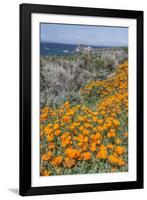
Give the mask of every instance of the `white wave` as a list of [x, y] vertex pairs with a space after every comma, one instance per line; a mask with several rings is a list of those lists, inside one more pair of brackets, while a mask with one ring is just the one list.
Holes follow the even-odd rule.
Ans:
[[67, 50], [63, 50], [63, 52], [68, 53], [66, 52], [70, 52]]
[[43, 48], [46, 50], [50, 50], [51, 49], [47, 47]]

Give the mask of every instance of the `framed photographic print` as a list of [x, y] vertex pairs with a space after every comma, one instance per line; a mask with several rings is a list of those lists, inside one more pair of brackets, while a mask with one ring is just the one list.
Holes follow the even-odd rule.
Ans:
[[74, 7], [26, 4], [21, 4], [20, 7], [20, 195], [35, 195], [115, 190], [143, 188], [143, 11], [117, 10], [107, 9]]

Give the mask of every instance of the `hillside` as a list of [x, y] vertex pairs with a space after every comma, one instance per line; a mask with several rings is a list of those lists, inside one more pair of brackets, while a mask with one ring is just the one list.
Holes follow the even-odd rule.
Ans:
[[[92, 59], [87, 65], [79, 64], [79, 60], [83, 60], [78, 55], [77, 57], [65, 58], [56, 58], [54, 63], [50, 57], [51, 68], [47, 68], [50, 75], [48, 78], [56, 85], [56, 81], [59, 81], [58, 84], [62, 84], [64, 79], [67, 90], [71, 87], [73, 93], [73, 90], [79, 80], [84, 80], [83, 84], [79, 85], [79, 89], [75, 88], [77, 92], [74, 102], [70, 97], [57, 106], [53, 105], [43, 107], [40, 112], [41, 112], [40, 147], [40, 174], [44, 176], [74, 174], [97, 173], [103, 173], [124, 172], [128, 171], [128, 62], [125, 61], [117, 66], [104, 65], [104, 67], [88, 68], [88, 66], [93, 66], [96, 61]], [[88, 74], [86, 82], [82, 75], [85, 69]], [[66, 91], [61, 88], [60, 90], [63, 95]], [[51, 97], [52, 93], [47, 95]], [[80, 68], [81, 72], [77, 72]], [[93, 80], [89, 79], [93, 76]], [[75, 77], [76, 82], [73, 83]], [[102, 77], [99, 77], [101, 72]], [[77, 62], [75, 58], [79, 59]], [[57, 77], [55, 73], [59, 74]], [[73, 80], [71, 81], [72, 76], [73, 76]], [[47, 58], [47, 63], [49, 58]], [[77, 75], [78, 79], [76, 80]]]
[[70, 55], [58, 56], [42, 56], [40, 60], [40, 87], [41, 103], [41, 107], [48, 106], [46, 105], [55, 107], [60, 105], [67, 100], [69, 100], [74, 103], [75, 102], [82, 102], [79, 91], [84, 85], [92, 80], [104, 80], [108, 77], [112, 75], [115, 71], [116, 66], [121, 63], [127, 59], [127, 48], [98, 48], [84, 47], [80, 44], [75, 50], [75, 54]]

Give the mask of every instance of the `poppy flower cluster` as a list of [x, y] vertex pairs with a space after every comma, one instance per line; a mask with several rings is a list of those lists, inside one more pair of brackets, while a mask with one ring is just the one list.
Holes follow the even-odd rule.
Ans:
[[[80, 90], [80, 92], [82, 103], [73, 104], [68, 100], [64, 104], [57, 108], [47, 107], [42, 108], [40, 112], [40, 120], [41, 124], [40, 129], [40, 174], [44, 176], [72, 174], [99, 173], [116, 172], [126, 172], [128, 169], [128, 62], [126, 61], [122, 64], [118, 65], [115, 70], [114, 74], [105, 80], [101, 80], [91, 81], [85, 84]], [[94, 98], [94, 104], [88, 104], [89, 100], [93, 101]]]

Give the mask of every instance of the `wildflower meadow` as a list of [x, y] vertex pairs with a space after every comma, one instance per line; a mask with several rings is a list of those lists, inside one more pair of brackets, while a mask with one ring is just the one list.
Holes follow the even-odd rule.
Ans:
[[40, 113], [40, 176], [64, 175], [75, 174], [105, 173], [124, 172], [128, 171], [128, 61], [124, 59], [124, 61], [115, 66], [108, 75], [102, 78], [95, 78], [84, 81], [81, 85], [78, 85], [78, 99], [72, 100], [66, 94], [66, 98], [56, 105], [48, 104], [41, 106]]

